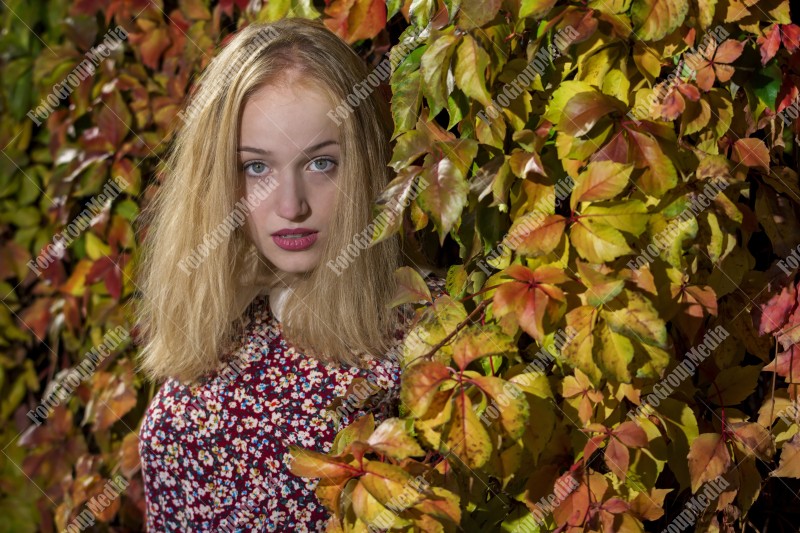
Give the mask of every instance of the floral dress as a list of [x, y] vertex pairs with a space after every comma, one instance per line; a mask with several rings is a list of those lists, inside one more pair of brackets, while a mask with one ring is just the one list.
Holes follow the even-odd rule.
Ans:
[[[147, 531], [323, 531], [330, 515], [313, 493], [319, 480], [296, 477], [289, 470], [289, 444], [327, 453], [338, 430], [370, 411], [378, 422], [394, 415], [399, 390], [400, 374], [397, 357], [369, 360], [368, 369], [324, 364], [297, 351], [283, 340], [281, 324], [269, 309], [267, 294], [257, 297], [247, 311], [250, 322], [232, 360], [196, 384], [184, 384], [171, 378], [166, 381], [150, 403], [139, 432], [139, 451], [144, 479]], [[325, 408], [336, 398], [344, 398], [354, 378], [367, 378], [383, 400], [373, 406], [340, 408], [338, 423]], [[431, 275], [425, 279], [435, 297], [443, 292], [444, 280]], [[402, 343], [403, 331], [395, 333], [395, 347]]]

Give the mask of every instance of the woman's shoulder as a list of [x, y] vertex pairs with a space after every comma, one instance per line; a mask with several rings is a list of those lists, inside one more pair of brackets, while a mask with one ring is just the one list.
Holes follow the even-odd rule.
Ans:
[[174, 378], [168, 378], [159, 388], [150, 402], [144, 414], [139, 432], [140, 447], [145, 443], [153, 440], [162, 441], [175, 430], [175, 421], [184, 419], [187, 414], [187, 408], [190, 396], [188, 392], [190, 387]]

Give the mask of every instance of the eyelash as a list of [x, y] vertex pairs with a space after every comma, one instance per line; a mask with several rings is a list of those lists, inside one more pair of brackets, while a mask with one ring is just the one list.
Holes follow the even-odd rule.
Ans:
[[[261, 161], [251, 161], [244, 164], [242, 168], [245, 174], [250, 175], [256, 177], [260, 177], [260, 174], [254, 174], [250, 173], [250, 169], [253, 165], [260, 164], [266, 166], [266, 164]], [[330, 157], [324, 157], [313, 160], [310, 164], [313, 164], [319, 161], [327, 161], [331, 162], [334, 166], [337, 164], [336, 160]], [[318, 170], [315, 172], [320, 172], [322, 173], [329, 172], [334, 169], [332, 167], [327, 170]]]

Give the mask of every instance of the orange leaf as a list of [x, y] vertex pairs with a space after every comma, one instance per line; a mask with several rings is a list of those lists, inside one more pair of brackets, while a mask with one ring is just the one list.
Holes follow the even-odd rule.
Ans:
[[712, 480], [725, 473], [731, 467], [731, 457], [725, 441], [719, 433], [705, 433], [700, 435], [691, 443], [688, 460], [692, 492], [696, 492], [704, 482]]
[[768, 149], [762, 140], [754, 138], [742, 138], [735, 142], [733, 148], [733, 160], [739, 162], [748, 167], [760, 167], [769, 171], [770, 156]]

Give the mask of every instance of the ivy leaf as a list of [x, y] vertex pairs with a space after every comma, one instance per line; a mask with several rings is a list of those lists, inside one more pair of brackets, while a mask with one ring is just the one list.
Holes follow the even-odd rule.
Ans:
[[778, 467], [769, 474], [773, 477], [783, 477], [800, 478], [800, 433], [796, 433], [791, 440], [784, 443], [781, 449], [781, 454]]
[[407, 266], [402, 266], [393, 273], [397, 284], [397, 288], [394, 296], [389, 304], [390, 307], [395, 307], [407, 303], [431, 303], [432, 299], [429, 287], [421, 275], [417, 270]]
[[382, 241], [395, 234], [400, 230], [403, 220], [403, 205], [420, 185], [416, 178], [422, 170], [421, 166], [411, 165], [400, 170], [397, 175], [384, 189], [376, 200], [373, 209], [373, 220], [386, 220], [385, 224], [375, 224], [375, 230], [371, 238], [371, 245]]
[[380, 424], [370, 436], [367, 440], [367, 443], [380, 452], [389, 456], [396, 460], [400, 461], [408, 457], [419, 456], [423, 456], [425, 453], [414, 438], [409, 434], [408, 427], [408, 421], [397, 418], [389, 418]]
[[434, 399], [435, 395], [443, 381], [450, 378], [450, 372], [443, 364], [436, 362], [424, 362], [413, 365], [405, 370], [401, 388], [401, 400], [411, 411], [414, 417], [418, 418], [424, 416]]
[[663, 348], [667, 347], [667, 338], [666, 325], [650, 301], [644, 296], [639, 293], [631, 291], [624, 291], [626, 301], [617, 300], [621, 302], [620, 309], [604, 312], [604, 317], [612, 330], [644, 343]]
[[[369, 524], [383, 519], [384, 516], [389, 516], [393, 519], [392, 526], [402, 527], [411, 525], [410, 521], [404, 519], [393, 513], [389, 514], [387, 508], [366, 489], [364, 484], [359, 480], [353, 487], [348, 496], [352, 506], [352, 511], [361, 522], [365, 524]], [[348, 495], [346, 492], [342, 491], [341, 499], [345, 499]]]
[[359, 475], [360, 471], [356, 468], [342, 461], [331, 458], [324, 454], [299, 447], [294, 445], [290, 445], [289, 449], [292, 459], [289, 468], [292, 473], [297, 476], [309, 478], [322, 478], [334, 483], [346, 480]]
[[598, 314], [595, 306], [580, 306], [567, 313], [565, 318], [567, 325], [575, 330], [576, 334], [574, 338], [562, 348], [562, 354], [571, 366], [583, 372], [593, 384], [598, 384], [602, 377], [602, 373], [595, 362], [593, 356], [593, 350], [595, 339], [593, 332]]
[[543, 322], [546, 314], [550, 316], [552, 323], [557, 318], [558, 306], [565, 298], [563, 291], [554, 285], [570, 280], [562, 270], [552, 267], [543, 267], [533, 271], [521, 265], [513, 265], [504, 271], [504, 275], [512, 279], [498, 287], [493, 297], [493, 310], [500, 317], [513, 314], [523, 330], [540, 343], [544, 340], [544, 327]]
[[601, 204], [592, 204], [581, 212], [580, 219], [588, 220], [595, 226], [600, 224], [607, 225], [624, 232], [638, 237], [646, 228], [647, 223], [651, 218], [644, 203], [639, 200], [626, 200], [628, 201], [608, 202]]
[[540, 19], [549, 12], [557, 0], [521, 0], [520, 4], [519, 19], [525, 18]]
[[469, 191], [469, 186], [461, 171], [453, 161], [446, 157], [439, 156], [434, 164], [429, 161], [430, 156], [426, 156], [426, 166], [421, 174], [429, 184], [426, 188], [422, 189], [418, 197], [418, 203], [423, 210], [431, 216], [439, 234], [440, 245], [444, 243], [445, 236], [459, 220], [462, 210], [467, 203], [467, 195]]
[[696, 493], [702, 484], [726, 473], [731, 466], [731, 457], [725, 441], [719, 433], [705, 433], [700, 435], [691, 443], [688, 458], [692, 492]]
[[515, 383], [491, 376], [476, 376], [468, 379], [493, 400], [500, 414], [500, 421], [504, 430], [512, 440], [519, 438], [525, 430], [529, 415], [528, 401], [522, 391]]
[[623, 235], [615, 228], [602, 224], [594, 224], [589, 220], [583, 220], [579, 218], [570, 228], [570, 240], [581, 257], [592, 263], [601, 263], [612, 261], [616, 258], [633, 252]]
[[334, 0], [328, 4], [324, 11], [326, 15], [324, 22], [328, 28], [350, 44], [363, 39], [370, 39], [374, 37], [385, 27], [387, 14], [386, 2], [379, 0]]
[[709, 390], [709, 400], [718, 405], [726, 406], [737, 405], [753, 393], [762, 369], [761, 366], [755, 365], [749, 366], [738, 366], [726, 369], [719, 373], [714, 381], [714, 385]]
[[631, 145], [635, 150], [637, 168], [646, 168], [639, 180], [639, 185], [645, 193], [651, 196], [662, 196], [677, 185], [678, 175], [673, 163], [664, 153], [655, 137], [647, 132], [639, 132], [628, 128]]
[[515, 219], [511, 226], [505, 239], [518, 254], [535, 257], [549, 254], [554, 251], [561, 241], [566, 227], [566, 219], [560, 215], [549, 215], [542, 217], [541, 213], [535, 211], [524, 216]]
[[633, 31], [642, 41], [658, 41], [670, 34], [683, 24], [689, 8], [687, 0], [633, 0], [631, 7], [631, 19], [634, 27]]
[[458, 28], [465, 31], [480, 27], [493, 20], [496, 16], [501, 6], [501, 0], [462, 0], [458, 13]]
[[437, 115], [440, 110], [447, 106], [447, 95], [451, 92], [448, 88], [447, 78], [450, 71], [451, 60], [456, 48], [459, 38], [453, 35], [443, 34], [433, 40], [429, 40], [428, 46], [421, 59], [422, 91], [428, 102], [431, 117]]
[[445, 426], [442, 437], [448, 452], [453, 452], [468, 468], [475, 469], [481, 468], [488, 462], [492, 451], [492, 443], [483, 423], [479, 420], [473, 409], [469, 397], [463, 392], [455, 394], [454, 403], [451, 419]]
[[617, 100], [596, 90], [577, 93], [569, 99], [563, 109], [558, 124], [558, 129], [570, 136], [579, 137], [587, 134], [601, 118], [615, 111], [620, 112], [624, 109]]
[[604, 370], [604, 375], [609, 378], [613, 378], [617, 382], [629, 383], [631, 378], [628, 366], [633, 359], [634, 353], [633, 345], [629, 338], [614, 331], [605, 323], [600, 329], [600, 333], [598, 339], [599, 354], [597, 360], [598, 365]]
[[489, 56], [480, 45], [470, 34], [466, 34], [456, 51], [455, 78], [456, 84], [467, 96], [480, 102], [483, 106], [488, 107], [492, 105], [491, 97], [486, 88], [486, 69], [489, 63]]
[[753, 138], [742, 138], [734, 142], [732, 155], [734, 160], [748, 167], [758, 167], [769, 171], [769, 166], [770, 160], [769, 151], [764, 143], [761, 139]]
[[760, 336], [775, 331], [783, 326], [794, 309], [796, 305], [797, 292], [794, 284], [787, 284], [780, 288], [779, 292], [769, 295], [769, 299], [758, 307], [755, 313], [755, 320], [758, 325], [758, 332]]
[[460, 331], [453, 344], [453, 359], [459, 369], [464, 370], [474, 360], [491, 355], [504, 354], [515, 351], [515, 346], [513, 342], [507, 335], [503, 334], [499, 327], [495, 325], [487, 325], [485, 326], [471, 326]]
[[398, 507], [397, 511], [410, 507], [423, 498], [420, 493], [409, 498], [404, 498], [402, 502], [396, 496], [402, 493], [408, 494], [412, 491], [407, 490], [409, 483], [413, 479], [410, 474], [398, 466], [379, 461], [364, 461], [364, 475], [360, 478], [360, 482], [373, 497], [384, 506], [390, 504]]
[[765, 428], [758, 423], [750, 422], [736, 422], [729, 425], [737, 442], [749, 457], [754, 455], [763, 461], [767, 462], [771, 461], [775, 453], [775, 441], [769, 430]]
[[633, 166], [606, 160], [589, 163], [586, 170], [579, 175], [572, 193], [570, 206], [574, 210], [579, 202], [605, 200], [611, 199], [621, 193], [628, 185]]

